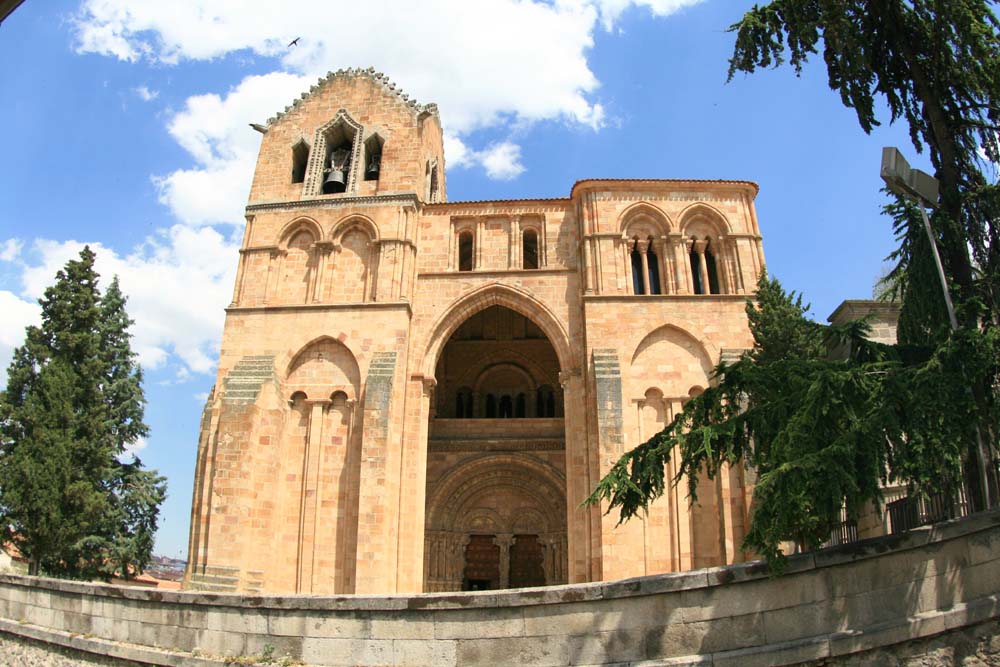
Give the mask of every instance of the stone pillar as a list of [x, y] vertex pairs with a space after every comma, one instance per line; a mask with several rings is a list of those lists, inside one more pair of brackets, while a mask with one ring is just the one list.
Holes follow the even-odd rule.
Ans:
[[281, 260], [284, 255], [284, 251], [277, 247], [270, 248], [268, 268], [264, 298], [264, 304], [269, 305], [277, 301], [276, 297], [280, 283], [281, 275], [281, 271], [283, 264]]
[[316, 264], [315, 279], [313, 284], [312, 303], [318, 303], [323, 300], [325, 291], [325, 284], [329, 270], [328, 267], [330, 255], [334, 247], [332, 241], [316, 242], [314, 246], [316, 254]]
[[689, 287], [687, 278], [688, 272], [688, 258], [685, 252], [686, 244], [682, 235], [678, 233], [673, 233], [668, 236], [674, 252], [674, 277], [677, 294], [689, 294], [691, 291]]
[[428, 423], [431, 415], [436, 385], [434, 378], [411, 377], [406, 384], [404, 432], [412, 435], [403, 439], [400, 465], [398, 503], [396, 511], [398, 515], [398, 546], [391, 546], [399, 552], [396, 592], [417, 593], [423, 590], [423, 550], [421, 546], [426, 535], [426, 484]]
[[595, 452], [591, 451], [587, 432], [588, 408], [583, 376], [578, 369], [560, 372], [559, 379], [563, 391], [565, 436], [567, 515], [566, 523], [569, 537], [567, 554], [570, 580], [574, 583], [596, 580], [600, 577], [598, 567], [599, 555], [593, 552], [594, 536], [600, 532], [601, 508], [594, 506], [581, 506], [599, 480]]
[[704, 294], [711, 294], [711, 288], [705, 255], [708, 243], [706, 240], [695, 241], [693, 245], [694, 249], [697, 254], [698, 262], [698, 268], [701, 279]]
[[660, 289], [662, 294], [666, 294], [675, 292], [670, 284], [669, 273], [667, 267], [668, 263], [666, 237], [662, 237], [654, 240], [653, 245], [659, 264], [657, 268], [660, 281]]
[[500, 547], [499, 564], [500, 576], [499, 589], [505, 589], [510, 588], [510, 549], [514, 543], [514, 536], [511, 534], [499, 534], [493, 539], [494, 543]]
[[521, 215], [512, 215], [510, 219], [510, 231], [511, 235], [509, 264], [509, 268], [519, 269], [523, 269], [523, 257], [521, 227]]
[[[603, 477], [624, 453], [622, 378], [617, 349], [594, 349], [592, 353], [596, 406], [597, 445], [599, 456], [599, 476]], [[625, 578], [644, 574], [643, 546], [644, 542], [642, 522], [632, 521], [618, 526], [618, 517], [608, 514], [608, 501], [601, 501], [601, 515], [600, 541], [601, 555], [601, 578], [605, 580]]]
[[[374, 354], [366, 377], [363, 422], [363, 436], [360, 465], [357, 542], [356, 594], [395, 592], [396, 581], [399, 457], [389, 441], [392, 396], [397, 354], [392, 351]], [[419, 563], [423, 558], [414, 559]]]
[[640, 254], [641, 261], [642, 285], [644, 295], [650, 295], [648, 256], [648, 253], [649, 242], [641, 240], [637, 242], [637, 248]]
[[299, 521], [298, 568], [296, 587], [296, 593], [311, 593], [313, 588], [313, 571], [315, 552], [316, 525], [318, 518], [317, 500], [319, 491], [318, 487], [319, 469], [322, 447], [324, 412], [332, 402], [328, 399], [313, 400], [307, 399], [306, 403], [310, 408], [310, 413], [301, 480]]
[[483, 246], [485, 242], [485, 237], [486, 217], [478, 217], [476, 220], [476, 231], [474, 239], [474, 253], [475, 257], [474, 261], [473, 270], [483, 270]]

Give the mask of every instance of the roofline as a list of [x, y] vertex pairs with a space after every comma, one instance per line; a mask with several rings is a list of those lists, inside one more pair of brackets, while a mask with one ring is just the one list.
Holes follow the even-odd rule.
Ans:
[[643, 185], [659, 185], [694, 186], [702, 187], [709, 186], [736, 187], [740, 189], [752, 189], [752, 196], [756, 197], [759, 191], [759, 186], [756, 182], [744, 180], [706, 179], [639, 179], [617, 178], [599, 178], [595, 179], [583, 179], [576, 181], [571, 189], [570, 198], [576, 197], [577, 189], [615, 188], [622, 184]]

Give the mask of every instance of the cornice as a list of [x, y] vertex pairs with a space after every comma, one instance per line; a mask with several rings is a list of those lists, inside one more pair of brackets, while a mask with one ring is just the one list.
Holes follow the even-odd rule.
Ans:
[[263, 211], [326, 208], [381, 206], [388, 204], [394, 204], [419, 206], [419, 201], [415, 193], [389, 193], [380, 195], [343, 197], [338, 195], [328, 195], [296, 200], [279, 200], [252, 202], [247, 205], [246, 211], [248, 215]]

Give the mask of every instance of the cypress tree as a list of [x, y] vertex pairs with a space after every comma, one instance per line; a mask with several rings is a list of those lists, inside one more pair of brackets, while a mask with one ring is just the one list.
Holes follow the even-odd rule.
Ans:
[[29, 561], [31, 573], [73, 577], [109, 577], [117, 571], [127, 576], [148, 563], [159, 505], [165, 496], [164, 479], [141, 468], [141, 462], [123, 463], [118, 458], [149, 430], [142, 420], [145, 401], [141, 385], [142, 375], [131, 350], [125, 302], [115, 278], [102, 300], [94, 267], [94, 253], [87, 247], [56, 274], [56, 281], [41, 298], [42, 326], [28, 327], [24, 344], [16, 350], [8, 372], [8, 383], [0, 398], [0, 540], [14, 545]]

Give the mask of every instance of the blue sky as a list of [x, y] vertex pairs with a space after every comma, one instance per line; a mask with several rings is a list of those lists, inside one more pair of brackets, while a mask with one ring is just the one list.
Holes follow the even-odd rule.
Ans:
[[0, 127], [5, 128], [0, 161], [0, 367], [5, 368], [25, 326], [38, 320], [36, 301], [57, 270], [86, 243], [97, 247], [99, 272], [119, 275], [136, 323], [134, 345], [145, 367], [150, 437], [138, 447], [141, 459], [170, 480], [156, 552], [174, 557], [185, 555], [199, 415], [212, 382], [224, 308], [230, 302], [244, 207], [259, 139], [246, 123], [266, 121], [329, 69], [375, 66], [420, 101], [439, 103], [447, 135], [448, 199], [565, 197], [577, 179], [603, 177], [748, 179], [761, 184], [757, 204], [769, 271], [812, 303], [814, 316], [822, 321], [845, 298], [867, 298], [893, 243], [889, 221], [880, 215], [880, 147], [897, 144], [916, 166], [929, 170], [925, 157], [916, 155], [904, 126], [883, 127], [867, 137], [827, 84], [821, 58], [796, 78], [789, 67], [725, 81], [734, 36], [724, 31], [753, 4], [739, 0], [506, 0], [346, 3], [270, 2], [78, 0], [25, 3], [0, 26]]

